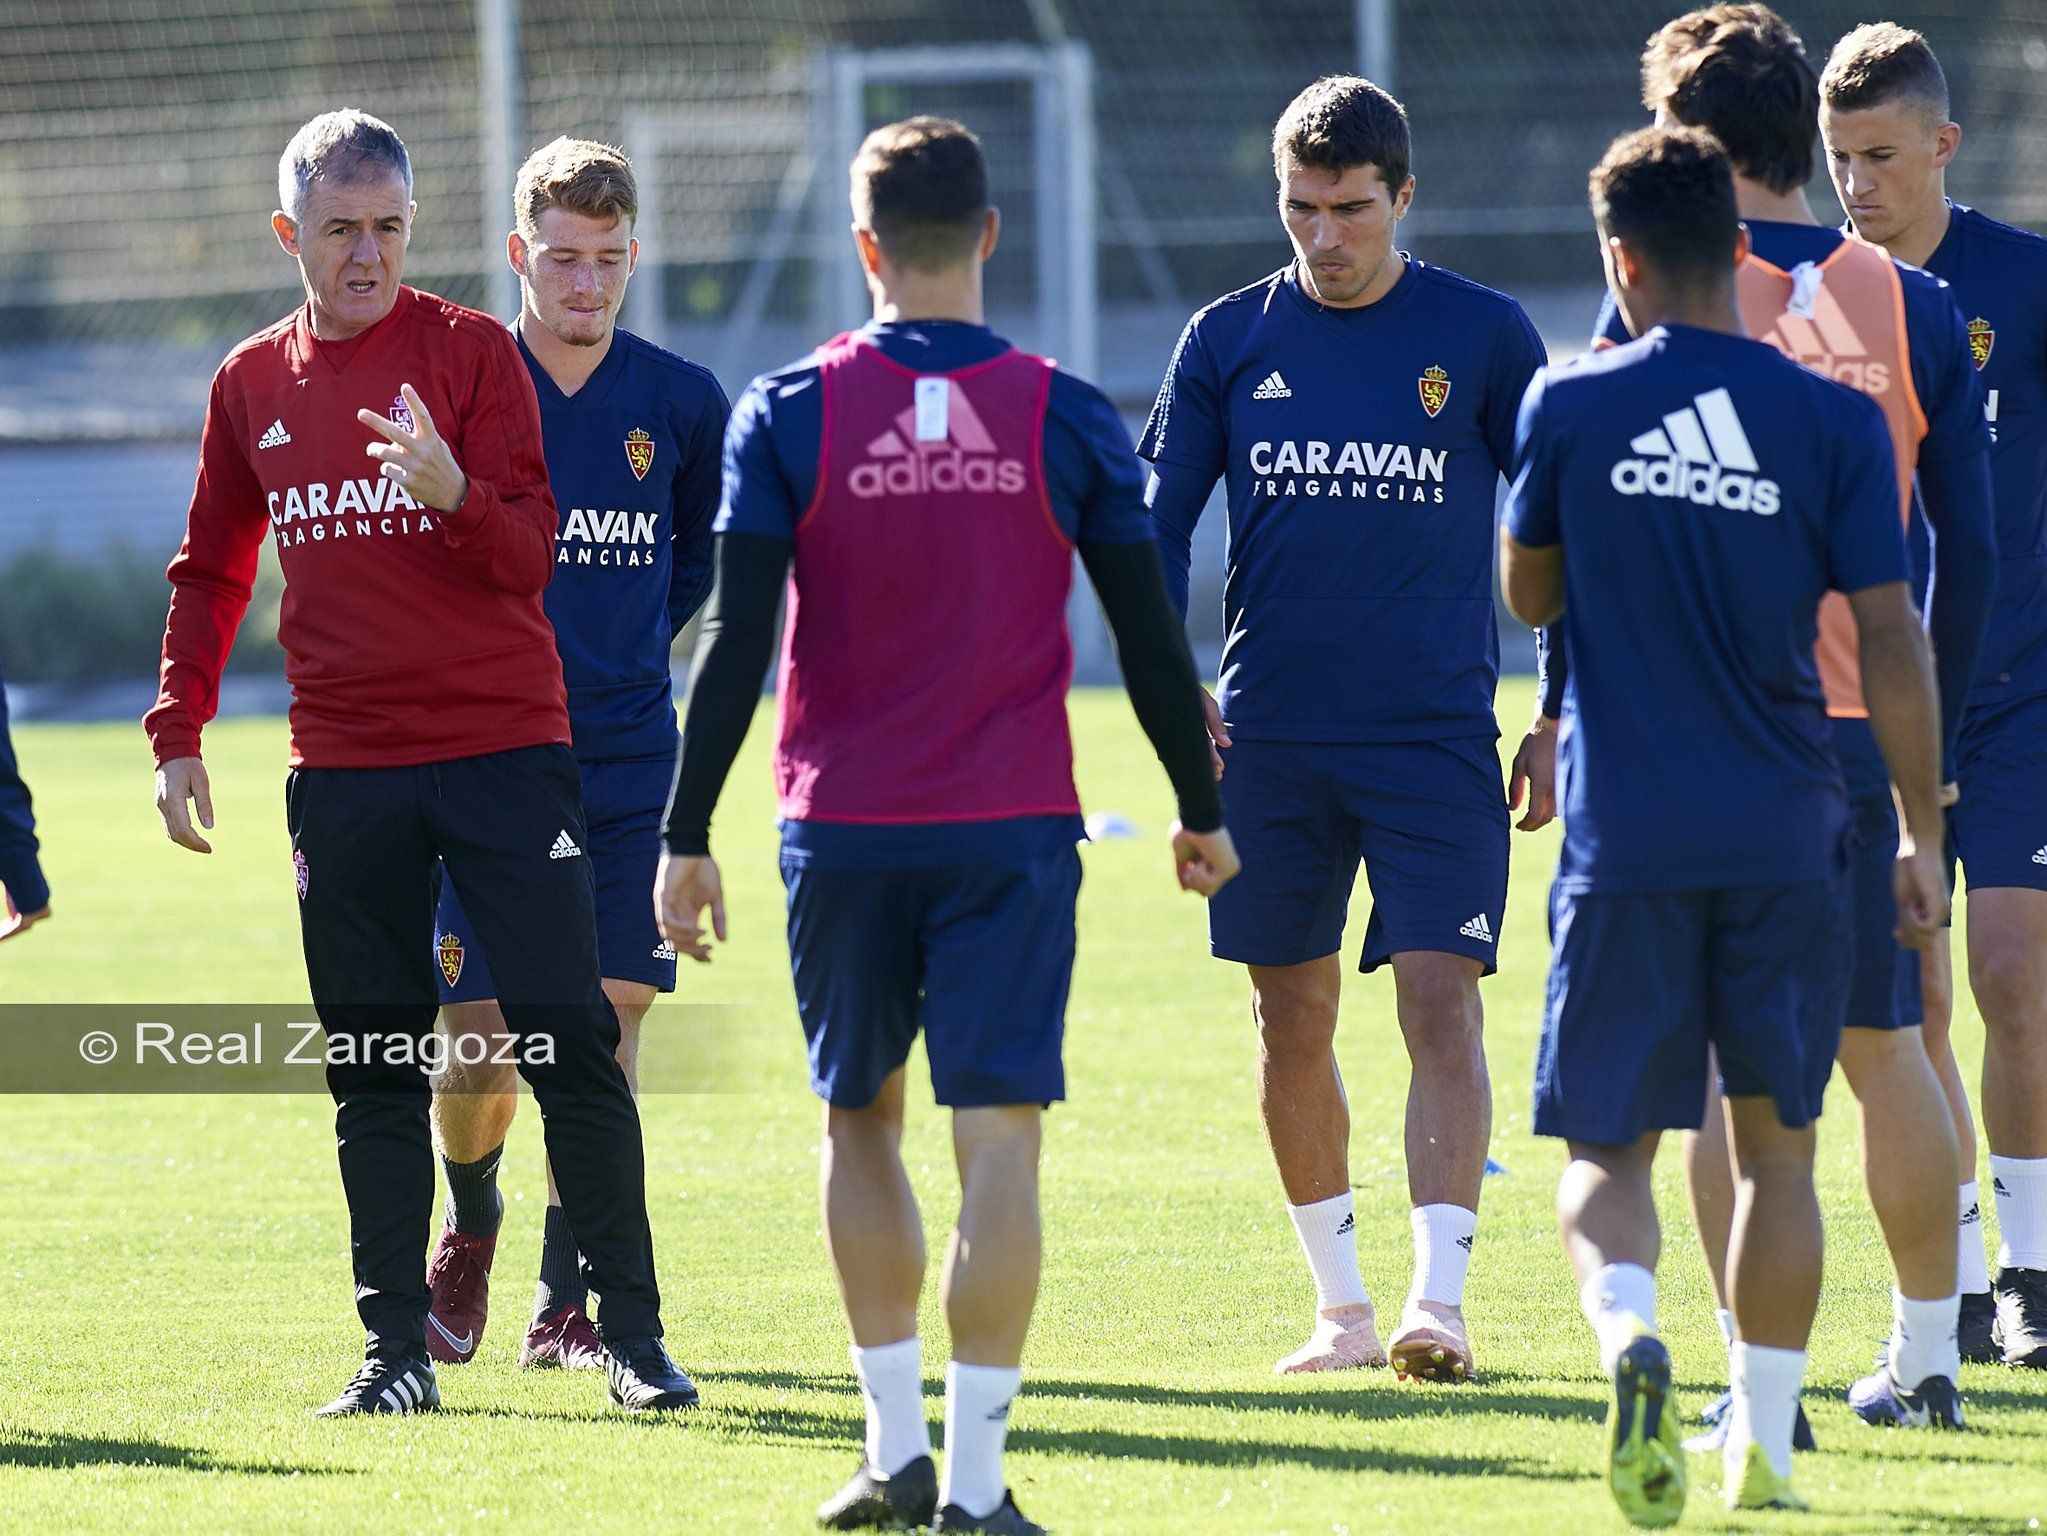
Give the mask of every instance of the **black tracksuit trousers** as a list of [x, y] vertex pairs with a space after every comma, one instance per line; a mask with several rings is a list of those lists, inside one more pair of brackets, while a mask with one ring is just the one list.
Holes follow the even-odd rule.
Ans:
[[[328, 1040], [327, 1082], [335, 1099], [339, 1160], [349, 1212], [357, 1308], [372, 1343], [422, 1345], [429, 1299], [424, 1270], [437, 1181], [429, 1127], [430, 1082], [422, 1065], [391, 1062], [371, 1037], [429, 1035], [439, 1008], [433, 942], [438, 860], [455, 884], [496, 982], [501, 1006], [543, 1119], [545, 1144], [590, 1287], [601, 1296], [600, 1332], [610, 1338], [661, 1333], [637, 1107], [615, 1055], [621, 1027], [600, 983], [592, 878], [576, 765], [567, 746], [547, 744], [410, 768], [295, 768], [287, 783], [288, 820], [299, 881], [302, 936], [312, 996]], [[552, 1062], [540, 1061], [539, 1034], [552, 1037]], [[364, 1059], [336, 1061], [344, 1050]]]

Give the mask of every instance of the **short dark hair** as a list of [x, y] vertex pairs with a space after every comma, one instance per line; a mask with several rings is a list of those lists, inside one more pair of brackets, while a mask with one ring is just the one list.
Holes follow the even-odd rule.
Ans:
[[1769, 6], [1758, 4], [1719, 4], [1691, 12], [1666, 24], [1647, 41], [1642, 61], [1643, 106], [1717, 137], [1738, 172], [1780, 194], [1804, 187], [1813, 177], [1819, 95], [1818, 80], [1797, 33]]
[[1635, 130], [1614, 141], [1589, 177], [1592, 210], [1603, 235], [1622, 239], [1641, 253], [1665, 280], [1690, 286], [1731, 280], [1740, 229], [1731, 164], [1715, 138], [1693, 127], [1651, 127]]
[[1948, 87], [1941, 66], [1923, 35], [1892, 22], [1862, 24], [1835, 43], [1821, 79], [1821, 92], [1828, 106], [1841, 111], [1866, 110], [1901, 98], [1921, 108], [1936, 126], [1949, 120], [1951, 108]]
[[918, 116], [876, 129], [865, 139], [851, 164], [851, 200], [856, 223], [871, 231], [892, 262], [921, 271], [939, 271], [965, 260], [978, 245], [990, 203], [987, 165], [978, 137], [959, 122], [933, 116]]
[[1410, 176], [1412, 149], [1407, 114], [1399, 101], [1371, 81], [1358, 76], [1332, 75], [1317, 80], [1295, 97], [1275, 125], [1272, 144], [1275, 172], [1283, 178], [1288, 159], [1297, 165], [1339, 174], [1361, 166], [1377, 167], [1388, 189], [1397, 190]]

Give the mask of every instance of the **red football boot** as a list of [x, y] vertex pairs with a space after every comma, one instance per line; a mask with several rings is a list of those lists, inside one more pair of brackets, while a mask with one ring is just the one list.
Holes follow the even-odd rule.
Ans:
[[431, 1294], [426, 1333], [427, 1350], [435, 1361], [447, 1364], [467, 1364], [475, 1355], [488, 1320], [489, 1270], [493, 1259], [497, 1233], [481, 1236], [464, 1234], [444, 1226], [429, 1261], [426, 1277]]
[[602, 1342], [581, 1306], [571, 1304], [558, 1307], [536, 1319], [528, 1329], [519, 1360], [523, 1368], [603, 1369]]

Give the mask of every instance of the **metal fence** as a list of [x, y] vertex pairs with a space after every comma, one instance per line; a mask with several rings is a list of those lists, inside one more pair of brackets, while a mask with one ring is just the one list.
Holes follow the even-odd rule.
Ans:
[[[1363, 67], [1405, 99], [1415, 132], [1418, 201], [1403, 233], [1411, 249], [1520, 296], [1556, 349], [1573, 347], [1589, 325], [1599, 279], [1583, 201], [1584, 173], [1612, 135], [1640, 121], [1636, 58], [1677, 0], [453, 0], [336, 0], [314, 12], [276, 0], [0, 0], [0, 573], [26, 549], [49, 546], [86, 559], [126, 546], [159, 561], [177, 537], [208, 377], [229, 345], [297, 302], [294, 271], [268, 232], [278, 152], [297, 125], [320, 109], [355, 104], [389, 119], [413, 148], [421, 210], [407, 272], [419, 284], [509, 314], [503, 250], [513, 168], [531, 147], [565, 131], [624, 143], [649, 189], [629, 322], [715, 367], [731, 392], [864, 312], [846, 234], [844, 161], [865, 127], [917, 110], [960, 115], [984, 135], [1005, 220], [1005, 247], [988, 275], [991, 316], [1014, 336], [1094, 374], [1133, 415], [1145, 406], [1188, 312], [1282, 261], [1269, 158], [1270, 123], [1301, 85], [1321, 74]], [[1938, 0], [1884, 9], [1929, 34], [1948, 71], [1966, 136], [1950, 187], [2014, 222], [2047, 225], [2047, 5], [2040, 0]], [[1792, 0], [1783, 7], [1816, 57], [1871, 11], [1857, 0]]]

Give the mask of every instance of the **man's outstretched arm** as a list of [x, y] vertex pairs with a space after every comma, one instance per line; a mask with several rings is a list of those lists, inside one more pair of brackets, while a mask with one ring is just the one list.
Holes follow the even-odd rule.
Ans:
[[715, 864], [709, 857], [709, 824], [718, 799], [750, 725], [775, 641], [775, 616], [793, 548], [787, 541], [759, 534], [728, 532], [717, 535], [713, 587], [692, 667], [679, 754], [663, 831], [664, 850], [655, 898], [662, 932], [678, 950], [702, 962], [710, 956], [699, 918], [708, 906], [717, 939], [726, 937], [722, 893]]
[[1199, 707], [1200, 691], [1182, 624], [1168, 598], [1158, 550], [1154, 544], [1083, 541], [1078, 550], [1108, 620], [1134, 712], [1173, 784], [1179, 813], [1173, 853], [1182, 886], [1208, 896], [1234, 876], [1239, 865], [1223, 823], [1222, 807], [1211, 766], [1208, 731]]

